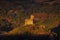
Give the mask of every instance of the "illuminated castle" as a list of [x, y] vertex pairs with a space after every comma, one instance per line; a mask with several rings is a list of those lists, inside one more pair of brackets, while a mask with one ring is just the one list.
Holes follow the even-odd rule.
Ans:
[[33, 23], [34, 15], [31, 15], [30, 18], [26, 19], [25, 20], [25, 25], [33, 25]]

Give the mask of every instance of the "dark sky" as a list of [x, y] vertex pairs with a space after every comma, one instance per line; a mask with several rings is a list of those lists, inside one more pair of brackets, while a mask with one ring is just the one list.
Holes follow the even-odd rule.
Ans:
[[60, 0], [0, 0], [1, 1], [13, 1], [11, 2], [16, 1], [31, 1], [40, 2], [49, 1], [53, 1], [60, 2]]

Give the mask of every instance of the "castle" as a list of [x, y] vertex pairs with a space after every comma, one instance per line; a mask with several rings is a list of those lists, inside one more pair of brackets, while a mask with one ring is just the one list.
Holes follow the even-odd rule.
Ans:
[[23, 25], [33, 25], [33, 23], [34, 15], [31, 15], [30, 18], [26, 19], [25, 20], [25, 24]]

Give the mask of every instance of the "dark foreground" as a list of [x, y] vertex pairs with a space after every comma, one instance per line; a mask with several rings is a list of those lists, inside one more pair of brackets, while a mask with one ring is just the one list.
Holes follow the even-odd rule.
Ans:
[[57, 33], [57, 37], [56, 35], [51, 36], [47, 35], [41, 35], [37, 36], [27, 33], [25, 33], [21, 35], [9, 36], [1, 36], [0, 34], [0, 40], [60, 40], [60, 24], [59, 26], [51, 30], [56, 33]]
[[11, 36], [0, 36], [0, 40], [60, 40], [60, 36], [57, 36], [51, 37], [47, 35], [46, 35], [34, 36], [30, 34], [23, 34], [25, 35], [21, 35], [17, 36], [19, 35]]

